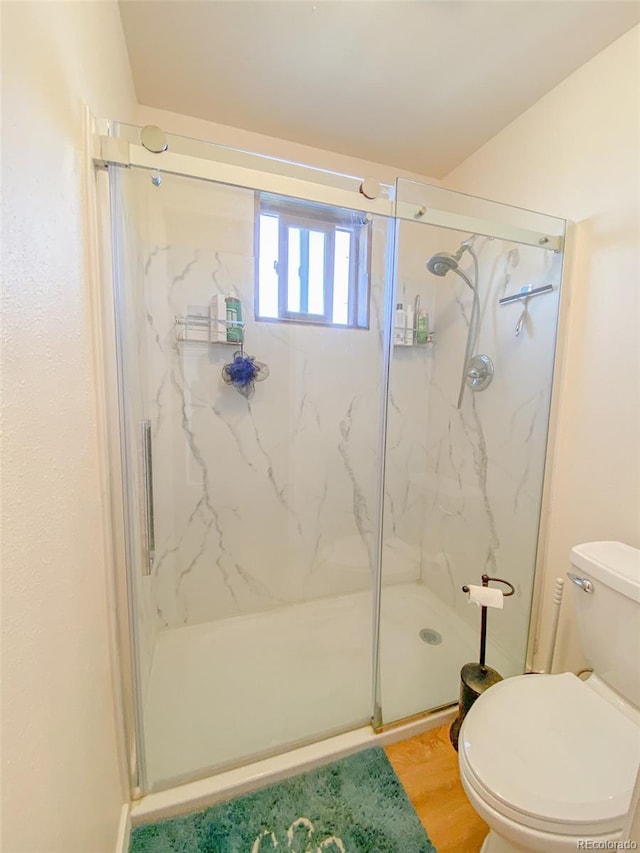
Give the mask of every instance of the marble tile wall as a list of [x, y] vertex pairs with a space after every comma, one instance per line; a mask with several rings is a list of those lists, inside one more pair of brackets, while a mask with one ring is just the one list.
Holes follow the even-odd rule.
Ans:
[[[380, 413], [382, 404], [382, 337], [389, 223], [381, 217], [372, 222], [371, 328], [346, 329], [254, 321], [254, 197], [253, 192], [165, 176], [161, 188], [152, 187], [147, 174], [136, 175], [136, 217], [143, 262], [144, 330], [138, 337], [140, 362], [146, 365], [145, 409], [153, 424], [156, 555], [152, 581], [157, 627], [163, 628], [245, 614], [294, 602], [370, 589], [376, 537]], [[220, 372], [235, 350], [234, 346], [176, 342], [174, 317], [208, 305], [214, 294], [236, 295], [242, 302], [246, 324], [246, 351], [269, 366], [270, 374], [249, 401], [223, 382]], [[419, 576], [416, 539], [411, 553], [389, 544], [389, 562], [396, 580]]]
[[[427, 475], [427, 459], [429, 440], [427, 429], [434, 344], [430, 342], [411, 346], [393, 345], [390, 368], [385, 459], [385, 486], [383, 524], [383, 553], [382, 572], [383, 584], [399, 581], [420, 581], [422, 574], [422, 540], [428, 490]], [[421, 309], [428, 312], [431, 326], [435, 307], [436, 285], [427, 274], [425, 266], [433, 236], [430, 230], [419, 226], [405, 228], [403, 222], [398, 233], [397, 270], [394, 304], [413, 305], [419, 295]]]
[[[130, 362], [139, 362], [129, 382], [133, 422], [147, 416], [153, 424], [156, 556], [152, 577], [138, 579], [146, 665], [150, 662], [156, 630], [250, 613], [299, 601], [370, 589], [375, 558], [379, 433], [384, 391], [382, 383], [384, 304], [391, 225], [379, 217], [372, 224], [371, 323], [366, 331], [256, 321], [254, 315], [254, 193], [166, 175], [160, 188], [152, 186], [147, 173], [131, 171], [127, 178], [129, 215], [127, 322]], [[465, 234], [404, 222], [400, 225], [396, 301], [412, 302], [418, 294], [436, 332], [433, 345], [394, 348], [391, 366], [385, 460], [383, 584], [420, 580], [472, 625], [479, 617], [459, 589], [485, 571], [511, 579], [518, 593], [489, 619], [491, 637], [512, 653], [515, 673], [524, 659], [537, 535], [557, 312], [557, 292], [531, 301], [521, 336], [514, 335], [521, 305], [499, 307], [496, 300], [526, 284], [560, 283], [560, 255], [481, 237], [476, 244], [480, 261], [481, 326], [477, 350], [492, 357], [496, 370], [492, 385], [481, 394], [466, 390], [461, 410], [456, 407], [471, 299], [469, 289], [453, 274], [441, 279], [427, 273], [424, 262], [436, 251], [454, 251]], [[175, 316], [206, 308], [215, 294], [238, 296], [244, 308], [247, 352], [269, 365], [270, 373], [249, 401], [222, 381], [221, 372], [234, 347], [176, 341]]]
[[[503, 611], [489, 611], [489, 635], [512, 660], [510, 675], [522, 671], [525, 658], [538, 533], [540, 506], [547, 438], [562, 256], [551, 251], [481, 237], [476, 243], [480, 272], [481, 326], [475, 353], [485, 353], [496, 367], [492, 383], [481, 393], [466, 387], [461, 410], [456, 408], [472, 295], [468, 288], [451, 273], [439, 282], [435, 304], [437, 342], [434, 346], [427, 431], [429, 440], [427, 456], [422, 581], [471, 624], [480, 625], [477, 607], [468, 604], [460, 588], [465, 583], [479, 583], [482, 572], [511, 580], [517, 594], [505, 600]], [[498, 298], [517, 293], [522, 285], [554, 284], [555, 290], [530, 301], [522, 332], [516, 336], [516, 325], [524, 306], [520, 302], [499, 307]], [[466, 253], [460, 265], [471, 276], [471, 257]]]

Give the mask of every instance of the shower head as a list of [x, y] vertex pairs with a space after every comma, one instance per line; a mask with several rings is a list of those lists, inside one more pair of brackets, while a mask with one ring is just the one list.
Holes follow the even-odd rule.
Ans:
[[474, 284], [468, 276], [463, 271], [459, 269], [459, 263], [460, 258], [467, 247], [462, 246], [455, 255], [443, 252], [437, 253], [430, 258], [426, 263], [427, 269], [432, 273], [440, 277], [445, 277], [448, 272], [452, 271], [465, 282], [465, 283], [475, 294], [477, 283], [477, 269], [476, 272], [476, 284]]
[[[474, 251], [473, 247], [478, 235], [473, 234], [461, 243], [457, 251], [453, 254], [442, 252], [437, 253], [427, 260], [426, 265], [427, 269], [432, 273], [440, 277], [446, 276], [448, 272], [453, 271], [461, 278], [474, 293], [476, 293], [477, 287], [478, 270], [477, 257]], [[467, 251], [473, 256], [475, 265], [475, 285], [463, 271], [459, 269], [459, 263], [463, 255]]]
[[428, 270], [432, 273], [438, 276], [443, 277], [450, 271], [458, 269], [458, 258], [448, 253], [441, 252], [434, 255], [427, 261], [426, 265]]
[[426, 265], [430, 272], [443, 278], [449, 271], [458, 271], [459, 263], [465, 251], [470, 251], [473, 255], [473, 246], [478, 236], [477, 234], [473, 234], [461, 243], [457, 251], [453, 254], [442, 252], [437, 253], [428, 260]]

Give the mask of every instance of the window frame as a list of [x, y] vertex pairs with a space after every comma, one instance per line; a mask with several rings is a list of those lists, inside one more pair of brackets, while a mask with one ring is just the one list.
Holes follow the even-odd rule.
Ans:
[[[254, 284], [255, 320], [261, 322], [289, 322], [344, 329], [368, 329], [370, 320], [371, 221], [356, 211], [310, 203], [264, 193], [255, 192], [255, 280]], [[276, 270], [278, 281], [278, 317], [260, 316], [260, 219], [261, 215], [278, 217], [278, 258]], [[348, 287], [348, 314], [346, 323], [333, 322], [333, 311], [335, 247], [335, 235], [337, 231], [346, 231], [350, 236]], [[324, 234], [324, 265], [323, 288], [324, 314], [308, 312], [308, 247], [310, 230]], [[301, 266], [307, 271], [306, 280], [300, 279], [300, 311], [288, 310], [289, 228], [301, 229], [301, 261], [306, 251], [307, 260]]]

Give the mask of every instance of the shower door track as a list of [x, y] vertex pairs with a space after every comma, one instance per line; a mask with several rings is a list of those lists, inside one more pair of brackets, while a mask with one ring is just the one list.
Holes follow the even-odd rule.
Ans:
[[457, 712], [457, 706], [452, 706], [417, 715], [376, 732], [369, 726], [361, 727], [266, 758], [171, 788], [148, 793], [131, 803], [130, 820], [132, 826], [166, 819], [213, 805], [217, 802], [249, 793], [287, 778], [310, 770], [367, 748], [382, 747], [416, 736], [437, 727], [451, 724]]
[[[314, 180], [307, 180], [248, 167], [171, 151], [154, 153], [121, 137], [96, 133], [93, 137], [93, 159], [96, 166], [104, 168], [111, 164], [127, 167], [136, 167], [178, 176], [188, 177], [290, 197], [341, 208], [355, 209], [392, 218], [426, 224], [457, 231], [476, 234], [559, 252], [565, 247], [563, 237], [491, 220], [409, 203], [395, 201], [395, 187], [379, 183], [380, 196], [375, 198], [366, 197], [361, 190], [365, 179], [311, 168]], [[284, 171], [289, 165], [300, 171], [300, 166], [281, 160]], [[255, 158], [256, 155], [233, 149], [235, 154]], [[335, 183], [351, 184], [351, 189], [339, 187]], [[320, 175], [326, 176], [326, 182], [319, 182]]]

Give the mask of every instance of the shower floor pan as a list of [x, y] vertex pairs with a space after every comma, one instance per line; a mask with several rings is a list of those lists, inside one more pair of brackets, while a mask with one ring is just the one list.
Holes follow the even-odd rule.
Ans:
[[[144, 716], [147, 773], [150, 790], [160, 789], [365, 725], [371, 717], [371, 594], [366, 592], [292, 605], [265, 612], [163, 631], [157, 638]], [[384, 586], [382, 599], [380, 667], [383, 716], [385, 724], [457, 701], [460, 666], [477, 658], [478, 633], [420, 583]], [[487, 662], [506, 676], [516, 670], [504, 655], [488, 643]], [[441, 643], [425, 643], [419, 633], [425, 627], [442, 635]]]

